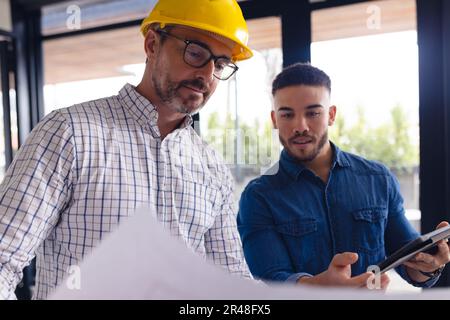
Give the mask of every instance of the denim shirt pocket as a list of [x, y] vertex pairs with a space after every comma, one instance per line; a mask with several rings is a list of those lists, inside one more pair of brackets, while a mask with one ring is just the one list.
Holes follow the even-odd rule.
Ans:
[[315, 270], [318, 262], [317, 255], [319, 242], [318, 235], [318, 223], [316, 219], [308, 217], [291, 220], [281, 223], [275, 226], [276, 231], [278, 232], [283, 239], [290, 257], [290, 260], [294, 268], [294, 272], [305, 272], [305, 270]]
[[372, 255], [380, 255], [384, 250], [384, 237], [385, 225], [387, 217], [387, 208], [366, 208], [353, 211], [352, 214], [354, 220], [353, 233], [353, 242], [355, 247], [365, 253]]

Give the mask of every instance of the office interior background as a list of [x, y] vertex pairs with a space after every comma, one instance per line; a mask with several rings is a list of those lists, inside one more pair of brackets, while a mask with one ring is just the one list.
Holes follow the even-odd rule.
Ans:
[[[240, 64], [239, 72], [228, 81], [220, 83], [216, 93], [196, 117], [196, 128], [203, 138], [221, 152], [236, 181], [236, 202], [246, 184], [277, 159], [281, 149], [270, 123], [271, 97], [271, 81], [282, 68], [296, 62], [310, 62], [328, 73], [332, 80], [332, 102], [338, 106], [338, 121], [330, 130], [331, 139], [343, 149], [386, 164], [398, 177], [404, 197], [407, 217], [419, 231], [429, 232], [442, 220], [450, 220], [450, 2], [446, 0], [373, 0], [369, 1], [347, 0], [245, 0], [239, 2], [249, 26], [251, 47], [255, 53], [254, 58]], [[152, 0], [0, 0], [0, 180], [29, 132], [42, 118], [53, 110], [85, 101], [116, 94], [126, 81], [135, 85], [140, 81], [144, 69], [145, 57], [139, 26], [156, 1]], [[24, 271], [24, 279], [16, 291], [19, 298], [28, 300], [33, 283], [33, 264]], [[413, 290], [397, 276], [393, 275], [392, 290]], [[450, 272], [447, 267], [437, 286], [450, 287]]]

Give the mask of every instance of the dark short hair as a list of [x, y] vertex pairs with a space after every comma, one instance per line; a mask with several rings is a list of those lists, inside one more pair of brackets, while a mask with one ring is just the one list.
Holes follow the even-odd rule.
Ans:
[[328, 75], [324, 72], [308, 63], [297, 63], [292, 65], [291, 65], [282, 70], [282, 72], [277, 75], [272, 84], [272, 93], [274, 96], [276, 92], [281, 89], [290, 86], [298, 85], [317, 86], [321, 86], [327, 88], [331, 94], [331, 81]]

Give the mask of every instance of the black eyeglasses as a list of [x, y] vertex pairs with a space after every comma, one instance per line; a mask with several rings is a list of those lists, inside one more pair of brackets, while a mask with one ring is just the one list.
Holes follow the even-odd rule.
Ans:
[[214, 71], [213, 76], [220, 80], [228, 80], [239, 68], [228, 58], [221, 56], [214, 56], [210, 50], [205, 44], [198, 42], [190, 40], [186, 40], [162, 30], [158, 30], [157, 32], [162, 35], [172, 37], [185, 43], [185, 47], [183, 57], [185, 63], [193, 67], [197, 68], [201, 68], [203, 67], [212, 60], [214, 61]]

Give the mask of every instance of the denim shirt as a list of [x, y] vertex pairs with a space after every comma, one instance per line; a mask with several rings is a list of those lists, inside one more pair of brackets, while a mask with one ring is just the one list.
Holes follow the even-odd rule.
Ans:
[[[278, 170], [274, 175], [264, 175], [250, 182], [242, 194], [237, 220], [246, 260], [253, 275], [258, 278], [269, 281], [295, 281], [302, 275], [316, 275], [326, 270], [335, 254], [345, 252], [356, 252], [360, 258], [352, 267], [352, 277], [365, 272], [369, 266], [378, 264], [386, 257], [419, 235], [406, 219], [398, 182], [391, 172], [383, 165], [342, 151], [331, 143], [334, 156], [331, 169], [327, 183], [295, 160], [283, 149]], [[407, 281], [413, 285], [427, 287], [433, 285], [438, 279], [431, 279], [423, 283], [416, 283], [409, 278], [403, 265], [395, 269]]]

